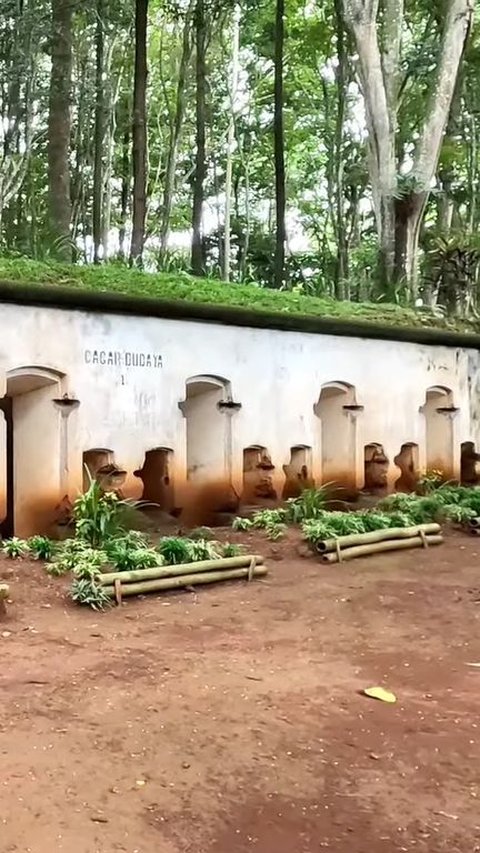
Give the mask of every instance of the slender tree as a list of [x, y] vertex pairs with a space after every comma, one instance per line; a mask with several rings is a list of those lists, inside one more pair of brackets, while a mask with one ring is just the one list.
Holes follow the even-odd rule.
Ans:
[[95, 86], [96, 93], [95, 108], [94, 151], [93, 196], [93, 225], [94, 263], [100, 263], [103, 232], [103, 184], [104, 162], [105, 110], [104, 67], [104, 46], [105, 42], [104, 33], [105, 0], [97, 0], [96, 7], [96, 63]]
[[48, 193], [50, 230], [57, 254], [67, 260], [71, 259], [72, 253], [70, 235], [71, 213], [70, 184], [70, 166], [69, 162], [70, 148], [71, 120], [70, 108], [72, 63], [72, 34], [73, 0], [52, 0], [51, 70], [50, 79], [48, 129]]
[[135, 13], [135, 58], [133, 104], [132, 149], [133, 181], [133, 199], [132, 236], [130, 254], [130, 264], [140, 266], [143, 262], [143, 253], [145, 237], [146, 202], [147, 164], [147, 126], [146, 103], [147, 77], [147, 36], [148, 0], [136, 0]]
[[193, 187], [192, 226], [191, 267], [193, 274], [200, 276], [205, 274], [202, 221], [203, 217], [204, 190], [206, 175], [206, 105], [207, 75], [206, 65], [207, 31], [205, 8], [205, 0], [196, 0], [195, 15], [196, 79], [196, 108], [195, 112], [196, 136], [196, 145], [195, 168]]
[[274, 286], [279, 289], [284, 285], [285, 275], [286, 224], [285, 220], [286, 208], [285, 155], [284, 124], [284, 48], [285, 26], [285, 7], [284, 0], [276, 0], [275, 31], [274, 60], [274, 144], [275, 178], [276, 235], [275, 240], [274, 275]]

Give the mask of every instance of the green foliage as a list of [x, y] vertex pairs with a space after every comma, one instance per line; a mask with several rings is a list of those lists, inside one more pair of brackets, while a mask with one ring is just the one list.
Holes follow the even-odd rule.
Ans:
[[87, 265], [78, 266], [36, 262], [26, 258], [9, 259], [0, 257], [0, 278], [15, 283], [37, 286], [53, 285], [94, 292], [108, 292], [173, 301], [240, 307], [251, 311], [362, 320], [376, 324], [397, 325], [416, 327], [426, 325], [444, 327], [449, 324], [443, 319], [432, 316], [427, 319], [413, 310], [383, 303], [340, 302], [333, 299], [303, 295], [297, 292], [279, 292], [251, 285], [238, 285], [233, 288], [214, 280], [196, 279], [186, 273], [172, 275], [164, 273], [153, 274], [113, 264], [92, 267]]
[[222, 547], [222, 557], [225, 558], [241, 556], [244, 551], [243, 546], [235, 543], [225, 543]]
[[53, 561], [46, 568], [47, 572], [53, 576], [60, 576], [71, 571], [87, 571], [87, 566], [92, 566], [95, 571], [98, 571], [108, 560], [107, 554], [101, 550], [92, 548], [88, 543], [81, 539], [69, 539], [64, 541], [57, 550]]
[[243, 517], [239, 516], [234, 519], [232, 523], [232, 529], [236, 531], [245, 531], [249, 530], [253, 528], [253, 522], [251, 518]]
[[75, 522], [76, 537], [87, 542], [93, 547], [99, 547], [110, 538], [122, 532], [121, 517], [121, 503], [117, 495], [113, 493], [104, 493], [96, 480], [92, 480], [88, 489], [76, 499], [73, 508], [73, 515]]
[[436, 469], [427, 471], [419, 477], [417, 484], [417, 490], [418, 494], [427, 495], [439, 488], [445, 482], [445, 478], [442, 472]]
[[104, 587], [99, 584], [95, 577], [88, 577], [75, 577], [71, 585], [70, 594], [71, 599], [77, 604], [90, 607], [94, 610], [103, 610], [112, 605], [112, 602]]
[[191, 562], [191, 549], [189, 541], [180, 537], [164, 537], [158, 542], [157, 550], [164, 560], [166, 565], [176, 565]]
[[315, 488], [305, 489], [299, 497], [290, 499], [287, 502], [285, 518], [292, 523], [300, 523], [308, 519], [313, 519], [321, 516], [329, 499], [329, 484], [326, 484], [319, 488]]
[[2, 550], [4, 554], [11, 559], [17, 559], [26, 556], [28, 552], [28, 543], [16, 537], [13, 537], [2, 542]]
[[222, 556], [219, 544], [205, 539], [200, 539], [196, 540], [191, 540], [188, 542], [188, 546], [191, 562], [199, 562], [205, 560], [213, 560], [218, 559]]
[[55, 543], [47, 537], [39, 535], [37, 535], [30, 538], [27, 543], [29, 552], [35, 560], [41, 560], [47, 562], [51, 561], [55, 553]]
[[125, 537], [110, 539], [105, 546], [105, 550], [109, 560], [115, 570], [120, 571], [140, 570], [160, 565], [162, 565], [163, 561], [162, 557], [155, 549], [133, 544]]

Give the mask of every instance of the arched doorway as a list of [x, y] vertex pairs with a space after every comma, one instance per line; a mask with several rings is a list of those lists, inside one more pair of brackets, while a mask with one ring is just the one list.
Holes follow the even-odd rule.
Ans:
[[173, 470], [173, 450], [165, 447], [158, 447], [146, 451], [142, 468], [135, 471], [134, 475], [142, 481], [143, 487], [142, 500], [146, 501], [167, 512], [171, 511], [174, 505]]
[[357, 404], [355, 387], [348, 383], [335, 381], [327, 383], [322, 386], [318, 402], [314, 407], [314, 411], [320, 422], [321, 474], [321, 483], [335, 483], [342, 486], [356, 488], [358, 484], [357, 459], [357, 416], [364, 408]]
[[421, 410], [425, 418], [426, 458], [426, 471], [436, 470], [441, 471], [446, 480], [454, 476], [454, 429], [453, 418], [458, 410], [454, 405], [452, 390], [443, 386], [433, 386], [427, 389], [425, 403]]
[[43, 367], [27, 366], [7, 372], [6, 396], [0, 401], [0, 409], [5, 417], [6, 463], [6, 490], [5, 513], [0, 528], [2, 536], [27, 536], [33, 533], [47, 531], [54, 520], [54, 513], [61, 497], [60, 492], [62, 473], [68, 466], [68, 460], [62, 459], [61, 446], [61, 409], [54, 403], [60, 396], [63, 377], [61, 373]]
[[232, 415], [241, 407], [233, 399], [230, 382], [223, 377], [211, 375], [199, 375], [187, 379], [185, 400], [181, 402], [179, 406], [186, 420], [186, 474], [187, 482], [196, 494], [201, 490], [203, 500], [208, 502], [210, 509], [215, 508], [221, 509], [230, 505], [233, 497], [232, 480]]

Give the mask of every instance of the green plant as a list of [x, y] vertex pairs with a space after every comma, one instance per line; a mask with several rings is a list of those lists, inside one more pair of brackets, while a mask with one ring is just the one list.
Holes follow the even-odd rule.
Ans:
[[90, 570], [98, 573], [101, 569], [108, 561], [108, 556], [104, 551], [91, 547], [88, 543], [80, 539], [70, 539], [64, 541], [59, 547], [51, 563], [46, 566], [47, 573], [53, 576], [60, 576], [71, 571], [82, 574], [90, 574]]
[[319, 488], [315, 488], [305, 489], [299, 497], [288, 499], [286, 509], [286, 517], [289, 522], [296, 523], [300, 523], [308, 519], [313, 519], [318, 517], [322, 514], [329, 499], [329, 486], [332, 484], [326, 484]]
[[75, 577], [70, 588], [70, 595], [73, 601], [79, 605], [88, 606], [95, 610], [102, 610], [111, 605], [111, 599], [103, 586], [99, 584], [95, 577]]
[[436, 469], [432, 469], [425, 472], [420, 476], [417, 482], [417, 493], [423, 495], [427, 495], [439, 488], [440, 488], [445, 481], [445, 477], [442, 471]]
[[243, 546], [235, 543], [225, 543], [222, 547], [222, 555], [224, 558], [240, 556], [243, 554], [244, 550]]
[[16, 537], [11, 538], [6, 540], [2, 544], [2, 551], [11, 559], [17, 559], [24, 556], [28, 553], [28, 543]]
[[232, 523], [232, 529], [236, 531], [245, 531], [250, 530], [253, 526], [253, 522], [250, 518], [244, 517], [239, 516], [234, 519]]
[[285, 523], [287, 516], [286, 510], [282, 508], [278, 508], [276, 509], [266, 509], [255, 512], [252, 518], [253, 527], [261, 529]]
[[178, 537], [163, 537], [158, 544], [157, 549], [167, 565], [181, 564], [191, 562], [191, 549], [189, 540]]
[[102, 545], [110, 538], [122, 532], [121, 517], [121, 505], [118, 496], [114, 493], [104, 493], [96, 480], [92, 480], [88, 489], [76, 499], [73, 508], [73, 515], [75, 522], [76, 537], [87, 542], [93, 547], [98, 547]]
[[55, 544], [48, 537], [37, 535], [30, 538], [27, 543], [30, 554], [37, 560], [42, 560], [46, 562], [51, 561], [55, 553]]
[[117, 571], [126, 571], [144, 569], [160, 565], [162, 564], [163, 559], [159, 553], [152, 548], [131, 546], [129, 539], [122, 538], [110, 540], [105, 547], [105, 550], [109, 560]]
[[190, 558], [193, 562], [197, 562], [205, 560], [212, 560], [219, 559], [221, 555], [220, 551], [220, 547], [218, 543], [205, 540], [206, 539], [200, 539], [196, 540], [190, 540], [188, 544], [189, 546]]
[[264, 527], [267, 537], [271, 540], [275, 541], [283, 537], [287, 529], [287, 525], [283, 523], [279, 522], [268, 522]]

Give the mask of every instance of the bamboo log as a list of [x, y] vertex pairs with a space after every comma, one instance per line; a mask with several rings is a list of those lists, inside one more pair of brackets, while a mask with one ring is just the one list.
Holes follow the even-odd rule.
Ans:
[[263, 557], [249, 555], [241, 556], [210, 560], [167, 566], [157, 566], [150, 568], [119, 572], [110, 572], [102, 574], [99, 579], [102, 585], [110, 585], [117, 579], [121, 580], [122, 584], [133, 582], [141, 582], [153, 579], [158, 579], [188, 574], [195, 574], [216, 569], [223, 571], [239, 568], [247, 568], [254, 558], [257, 565], [263, 564]]
[[[236, 579], [248, 579], [249, 575], [249, 567], [223, 571], [207, 572], [160, 579], [152, 579], [147, 581], [122, 585], [121, 590], [122, 599], [126, 596], [169, 590], [190, 586], [194, 586]], [[267, 575], [267, 568], [264, 566], [257, 566], [253, 573], [253, 577], [261, 577]], [[115, 589], [113, 585], [109, 585], [104, 587], [106, 593], [112, 597], [115, 597]]]
[[341, 562], [367, 555], [386, 552], [395, 550], [410, 549], [424, 546], [424, 540], [427, 546], [440, 544], [444, 541], [442, 535], [428, 535], [423, 538], [420, 536], [406, 539], [381, 541], [377, 543], [373, 542], [348, 548], [340, 552], [340, 560], [337, 552], [324, 553], [322, 556], [322, 561], [328, 563], [334, 563]]
[[334, 538], [319, 541], [316, 546], [316, 550], [322, 554], [337, 550], [337, 543], [341, 549], [353, 546], [379, 542], [387, 540], [392, 540], [412, 538], [419, 535], [421, 530], [425, 535], [436, 534], [440, 532], [440, 525], [432, 523], [413, 526], [408, 528], [391, 528], [378, 530], [366, 533], [352, 534]]
[[474, 518], [470, 519], [468, 523], [471, 528], [475, 529], [480, 527], [480, 520], [479, 516]]

